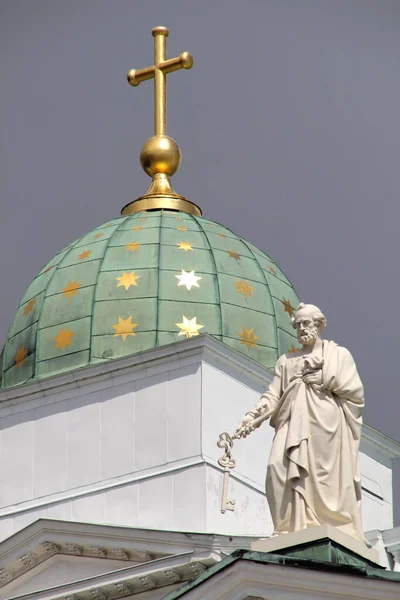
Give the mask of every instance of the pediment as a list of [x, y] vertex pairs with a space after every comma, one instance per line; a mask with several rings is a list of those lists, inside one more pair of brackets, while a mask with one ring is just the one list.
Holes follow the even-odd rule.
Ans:
[[[14, 590], [19, 594], [32, 593], [46, 588], [64, 585], [72, 581], [88, 579], [107, 573], [119, 570], [130, 566], [143, 564], [166, 555], [166, 553], [150, 553], [140, 545], [137, 549], [131, 545], [127, 548], [115, 544], [115, 539], [108, 540], [90, 539], [90, 536], [85, 539], [78, 535], [73, 539], [70, 534], [58, 532], [48, 533], [48, 539], [41, 539], [45, 531], [41, 531], [32, 536], [25, 545], [21, 543], [14, 549], [2, 556], [0, 571], [0, 586], [7, 586], [7, 595]], [[23, 538], [23, 531], [19, 537]]]
[[118, 600], [119, 598], [135, 596], [140, 600], [158, 600], [184, 583], [192, 581], [205, 572], [215, 561], [212, 557], [196, 559], [190, 551], [182, 555], [171, 556], [161, 559], [156, 559], [109, 571], [104, 570], [109, 567], [110, 560], [104, 559], [104, 564], [100, 565], [101, 559], [92, 559], [82, 556], [55, 555], [6, 584], [2, 585], [1, 596], [2, 600], [93, 600]]
[[[63, 554], [58, 552], [52, 556], [47, 558], [21, 573], [17, 570], [10, 570], [13, 577], [6, 588], [8, 597], [18, 595], [36, 592], [48, 588], [66, 585], [70, 582], [92, 578], [106, 573], [126, 567], [129, 564], [137, 564], [130, 561], [126, 561], [103, 558], [96, 558], [83, 555]], [[24, 555], [25, 569], [28, 561], [33, 560], [33, 554], [30, 556]], [[10, 578], [3, 572], [3, 579], [6, 580]]]
[[157, 593], [157, 589], [167, 591], [197, 577], [240, 544], [248, 546], [251, 538], [231, 538], [206, 534], [192, 534], [70, 522], [42, 519], [30, 525], [0, 544], [0, 596], [5, 599], [22, 598], [28, 593], [30, 599], [40, 600], [71, 597], [82, 600], [105, 597], [112, 600], [130, 595], [146, 598], [162, 598]]

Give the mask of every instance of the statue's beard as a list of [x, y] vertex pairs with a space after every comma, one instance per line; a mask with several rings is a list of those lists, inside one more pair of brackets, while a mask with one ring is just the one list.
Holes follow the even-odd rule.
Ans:
[[301, 344], [305, 345], [309, 345], [313, 343], [314, 343], [318, 336], [318, 332], [317, 328], [313, 328], [315, 329], [308, 329], [301, 333], [300, 331], [298, 334], [298, 340]]

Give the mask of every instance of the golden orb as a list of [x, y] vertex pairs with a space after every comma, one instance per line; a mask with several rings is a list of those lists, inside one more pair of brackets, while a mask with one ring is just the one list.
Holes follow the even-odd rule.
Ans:
[[174, 175], [179, 168], [181, 160], [181, 152], [176, 142], [170, 137], [162, 135], [157, 135], [148, 139], [143, 146], [140, 155], [140, 161], [143, 169], [151, 177], [157, 173], [163, 173], [170, 176]]

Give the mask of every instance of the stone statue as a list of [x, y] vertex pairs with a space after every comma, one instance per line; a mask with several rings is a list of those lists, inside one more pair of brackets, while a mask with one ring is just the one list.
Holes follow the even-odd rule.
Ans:
[[255, 408], [248, 412], [236, 430], [234, 438], [245, 437], [265, 420], [269, 418], [275, 433], [268, 464], [266, 482], [266, 493], [274, 525], [274, 535], [291, 532], [327, 523], [366, 543], [362, 530], [360, 511], [361, 492], [359, 462], [358, 454], [362, 422], [361, 412], [364, 405], [363, 388], [353, 359], [349, 351], [333, 342], [320, 339], [320, 334], [326, 325], [326, 318], [315, 305], [300, 303], [292, 320], [301, 349], [290, 354], [282, 355], [276, 363], [273, 380]]

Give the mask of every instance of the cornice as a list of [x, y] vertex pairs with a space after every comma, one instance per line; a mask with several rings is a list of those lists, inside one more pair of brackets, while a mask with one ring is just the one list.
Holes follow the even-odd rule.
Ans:
[[67, 390], [76, 391], [76, 395], [81, 395], [83, 386], [95, 385], [100, 389], [150, 376], [156, 368], [160, 372], [171, 370], [172, 364], [174, 369], [187, 365], [203, 361], [218, 365], [222, 372], [226, 369], [233, 370], [239, 379], [244, 378], [249, 379], [256, 388], [264, 389], [265, 383], [271, 380], [271, 372], [253, 360], [226, 345], [207, 334], [199, 336], [141, 352], [136, 353], [126, 357], [110, 360], [62, 374], [11, 388], [0, 390], [0, 408], [29, 400], [34, 400], [41, 397], [48, 397]]
[[66, 543], [76, 543], [80, 545], [94, 545], [107, 548], [112, 548], [119, 546], [145, 549], [156, 556], [164, 556], [187, 551], [191, 549], [220, 552], [224, 551], [229, 552], [237, 548], [249, 548], [255, 536], [230, 536], [221, 534], [198, 533], [139, 528], [125, 526], [96, 524], [91, 523], [50, 519], [39, 519], [0, 543], [0, 561], [17, 553], [29, 550], [46, 540], [53, 540], [57, 543], [61, 540]]
[[[236, 537], [208, 534], [186, 533], [133, 528], [108, 525], [98, 525], [46, 519], [41, 519], [15, 534], [0, 544], [0, 589], [49, 559], [55, 560], [59, 555], [99, 559], [107, 559], [107, 566], [112, 560], [116, 560], [116, 569], [97, 576], [75, 582], [72, 584], [17, 597], [31, 600], [60, 599], [75, 594], [81, 600], [94, 598], [93, 590], [106, 594], [107, 600], [113, 600], [124, 596], [127, 591], [132, 594], [167, 586], [175, 585], [194, 579], [205, 571], [207, 567], [217, 563], [227, 554], [240, 547], [250, 547], [251, 537]], [[124, 568], [120, 568], [121, 560], [128, 565]]]
[[[257, 553], [250, 553], [241, 557], [229, 556], [196, 580], [185, 585], [165, 596], [165, 600], [176, 600], [188, 594], [192, 600], [203, 600], [211, 597], [216, 600], [241, 600], [249, 596], [263, 599], [272, 597], [303, 598], [326, 598], [329, 589], [329, 598], [341, 600], [357, 599], [372, 600], [399, 600], [400, 581], [380, 580], [356, 570], [352, 573], [339, 565], [322, 563], [316, 569], [313, 564], [319, 561], [302, 561], [298, 559], [292, 564], [273, 564], [274, 560], [264, 560], [269, 554]], [[277, 555], [271, 554], [270, 558], [283, 559]]]
[[216, 562], [212, 559], [198, 559], [193, 551], [172, 556], [155, 559], [146, 563], [139, 564], [78, 580], [63, 585], [39, 590], [35, 592], [14, 596], [9, 596], [8, 600], [68, 600], [72, 599], [87, 600], [116, 600], [129, 595], [133, 595], [160, 588], [169, 588], [194, 579], [205, 572], [207, 568]]
[[[151, 572], [162, 570], [161, 579], [156, 577], [156, 588], [192, 579], [208, 566], [220, 561], [225, 555], [240, 547], [249, 548], [253, 537], [236, 537], [208, 534], [186, 533], [135, 528], [107, 525], [99, 525], [47, 519], [40, 519], [12, 536], [0, 544], [0, 587], [5, 586], [49, 559], [59, 555], [100, 559], [115, 560], [118, 567], [123, 560], [127, 565], [126, 569], [113, 570], [104, 575], [104, 585], [108, 585], [110, 574], [121, 573], [122, 577], [116, 579], [114, 583], [125, 583], [125, 576], [132, 579], [128, 586], [132, 584], [138, 577], [143, 576], [143, 570], [137, 571], [136, 567], [151, 564]], [[185, 557], [182, 564], [188, 565], [186, 571], [175, 572], [173, 561], [159, 566], [160, 561]], [[101, 576], [96, 576], [96, 585], [102, 581]], [[193, 563], [204, 565], [197, 569]], [[91, 590], [92, 581], [88, 584]], [[114, 594], [112, 598], [120, 597]], [[143, 591], [140, 585], [139, 590]]]
[[400, 526], [387, 530], [381, 532], [382, 534], [383, 542], [387, 551], [392, 554], [396, 562], [400, 567]]
[[364, 422], [362, 429], [362, 435], [361, 444], [367, 444], [372, 447], [388, 459], [391, 460], [400, 458], [400, 443], [365, 423]]

